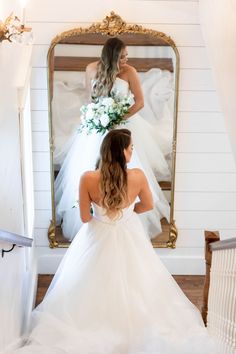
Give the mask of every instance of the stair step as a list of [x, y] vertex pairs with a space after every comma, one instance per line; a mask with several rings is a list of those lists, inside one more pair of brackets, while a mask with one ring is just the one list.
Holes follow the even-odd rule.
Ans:
[[[200, 311], [203, 303], [203, 292], [204, 282], [205, 276], [197, 275], [175, 275], [174, 278], [182, 290], [192, 303], [196, 305], [197, 306]], [[53, 275], [47, 275], [43, 274], [45, 275], [38, 275], [38, 283], [36, 301], [36, 306], [42, 301], [49, 286], [53, 277]]]

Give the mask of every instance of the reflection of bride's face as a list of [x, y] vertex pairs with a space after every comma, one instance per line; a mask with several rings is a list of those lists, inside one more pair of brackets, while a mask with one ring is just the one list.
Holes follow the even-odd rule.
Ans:
[[125, 157], [127, 163], [130, 162], [132, 154], [133, 149], [133, 145], [132, 140], [130, 144], [127, 148], [128, 149], [124, 149], [124, 153]]
[[121, 50], [121, 53], [119, 62], [119, 66], [121, 67], [125, 65], [127, 63], [128, 59], [128, 51], [126, 47], [125, 48]]

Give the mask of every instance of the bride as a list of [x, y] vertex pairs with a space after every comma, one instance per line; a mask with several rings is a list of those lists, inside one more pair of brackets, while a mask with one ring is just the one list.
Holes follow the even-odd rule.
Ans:
[[[185, 296], [159, 259], [147, 238], [138, 215], [152, 209], [153, 203], [151, 191], [144, 173], [139, 168], [129, 169], [125, 166], [131, 159], [133, 146], [130, 131], [125, 128], [109, 131], [102, 143], [99, 170], [85, 172], [81, 177], [79, 190], [80, 200], [80, 216], [84, 224], [74, 239], [62, 261], [43, 301], [33, 312], [33, 322], [31, 332], [23, 347], [6, 353], [29, 354], [45, 353], [56, 354], [196, 354], [216, 354], [217, 352], [197, 309]], [[135, 201], [138, 195], [140, 201]]]
[[[125, 117], [127, 121], [126, 125], [132, 132], [134, 144], [134, 152], [130, 167], [138, 167], [143, 169], [149, 182], [154, 198], [154, 209], [141, 217], [144, 226], [150, 238], [154, 237], [161, 232], [161, 226], [160, 221], [164, 216], [168, 221], [169, 217], [169, 204], [159, 186], [156, 176], [170, 176], [170, 172], [168, 164], [159, 146], [151, 124], [144, 119], [137, 113], [144, 105], [143, 95], [139, 79], [136, 70], [131, 66], [127, 64], [127, 59], [128, 53], [125, 44], [118, 38], [109, 38], [103, 48], [100, 60], [89, 64], [86, 70], [86, 83], [88, 95], [93, 99], [110, 96], [111, 93], [121, 98], [133, 93], [133, 103]], [[78, 193], [77, 188], [80, 178], [84, 171], [89, 170], [94, 170], [98, 157], [99, 148], [103, 139], [102, 135], [94, 132], [88, 136], [85, 131], [75, 134], [67, 145], [67, 153], [55, 182], [55, 196], [57, 224], [61, 224], [64, 236], [70, 240], [74, 237], [82, 225], [77, 208], [73, 207], [76, 202]]]

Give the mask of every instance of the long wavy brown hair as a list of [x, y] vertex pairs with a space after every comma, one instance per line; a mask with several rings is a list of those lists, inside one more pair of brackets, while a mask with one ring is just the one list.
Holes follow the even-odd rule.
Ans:
[[109, 96], [117, 75], [120, 69], [119, 66], [119, 62], [121, 55], [122, 50], [126, 47], [125, 43], [117, 37], [114, 37], [107, 40], [103, 47], [100, 59], [97, 66], [97, 72], [95, 77], [94, 84], [92, 90], [92, 98], [94, 99], [98, 97], [105, 96]]
[[127, 129], [116, 129], [110, 131], [105, 137], [102, 143], [100, 151], [100, 156], [99, 169], [101, 174], [100, 181], [101, 200], [101, 204], [106, 211], [106, 214], [111, 218], [118, 218], [122, 213], [122, 208], [124, 208], [127, 203], [127, 172], [126, 159], [124, 153], [124, 149], [127, 149], [131, 142], [131, 132]]

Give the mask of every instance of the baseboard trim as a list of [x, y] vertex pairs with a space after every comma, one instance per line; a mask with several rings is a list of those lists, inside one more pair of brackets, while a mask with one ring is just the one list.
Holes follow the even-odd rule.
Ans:
[[[168, 255], [158, 255], [170, 273], [174, 275], [205, 275], [205, 262], [203, 256], [197, 255], [191, 255], [187, 256], [183, 255], [172, 256]], [[56, 271], [63, 257], [63, 253], [58, 254], [49, 254], [51, 253], [45, 254], [46, 253], [40, 254], [39, 251], [38, 258], [38, 274], [55, 274]]]

